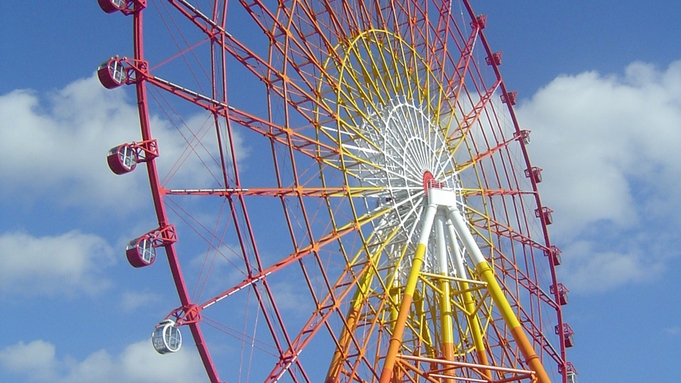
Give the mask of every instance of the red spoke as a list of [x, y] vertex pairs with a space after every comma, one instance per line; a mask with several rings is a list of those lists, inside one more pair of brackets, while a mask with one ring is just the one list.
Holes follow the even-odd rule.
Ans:
[[[549, 375], [565, 383], [575, 373], [565, 354], [573, 333], [561, 316], [567, 290], [557, 281], [558, 250], [549, 240], [547, 225], [552, 222], [551, 210], [542, 205], [537, 187], [541, 170], [529, 162], [527, 131], [521, 130], [514, 111], [515, 93], [508, 90], [500, 74], [501, 55], [493, 53], [485, 36], [486, 18], [473, 12], [468, 0], [279, 1], [99, 0], [104, 10], [133, 16], [134, 58], [113, 58], [97, 70], [104, 86], [135, 85], [142, 140], [117, 146], [106, 159], [117, 175], [131, 171], [145, 161], [158, 227], [132, 240], [125, 255], [134, 267], [151, 266], [158, 249], [164, 249], [179, 303], [156, 327], [153, 344], [160, 353], [176, 351], [164, 336], [188, 327], [210, 381], [376, 382], [461, 381], [548, 383]], [[155, 45], [146, 54], [143, 43]]]

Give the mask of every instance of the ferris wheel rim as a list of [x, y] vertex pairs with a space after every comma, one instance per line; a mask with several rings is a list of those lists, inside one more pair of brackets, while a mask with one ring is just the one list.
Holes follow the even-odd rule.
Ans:
[[[186, 319], [185, 323], [189, 326], [207, 370], [212, 381], [218, 381], [217, 371], [211, 360], [210, 353], [203, 338], [199, 324], [199, 318], [191, 315], [197, 315], [196, 306], [189, 297], [189, 291], [184, 282], [182, 272], [179, 267], [179, 263], [173, 241], [166, 240], [163, 244], [167, 254], [182, 306], [173, 313]], [[166, 212], [164, 198], [170, 193], [160, 181], [154, 161], [148, 161], [147, 168], [160, 230], [170, 227], [168, 216]], [[150, 73], [142, 71], [137, 74], [141, 76], [141, 80], [136, 82], [137, 93], [143, 141], [152, 140], [149, 112], [147, 105], [146, 84], [153, 83], [154, 78]], [[145, 57], [141, 37], [143, 27], [141, 11], [133, 13], [135, 29], [135, 62], [144, 64]], [[246, 190], [237, 184], [229, 193], [239, 200], [245, 210], [244, 195], [237, 190]], [[543, 215], [541, 225], [544, 235], [546, 249], [551, 247]], [[540, 201], [535, 180], [531, 180], [539, 211], [543, 208]], [[526, 164], [529, 169], [529, 156], [524, 145], [520, 145]], [[517, 123], [511, 103], [508, 103], [509, 112], [517, 131]], [[480, 37], [487, 52], [491, 57], [491, 52], [483, 34], [480, 31]], [[505, 85], [502, 80], [499, 85], [503, 96], [510, 93], [505, 90]], [[471, 19], [476, 20], [467, 1], [463, 1], [469, 11]], [[362, 216], [353, 212], [356, 225], [361, 221]], [[563, 341], [560, 337], [561, 357], [565, 359]], [[423, 169], [421, 176], [421, 185], [423, 185], [424, 176], [430, 169]], [[563, 324], [559, 311], [557, 309], [559, 324]], [[499, 78], [498, 67], [493, 66]], [[346, 177], [346, 185], [351, 184]], [[386, 190], [379, 186], [376, 190]], [[177, 3], [188, 4], [182, 0]], [[145, 65], [139, 67], [145, 70]], [[554, 284], [555, 286], [555, 275], [553, 275]], [[427, 191], [422, 188], [423, 194]], [[266, 286], [267, 293], [271, 294]], [[251, 230], [247, 223], [249, 233]], [[229, 185], [225, 185], [227, 191]], [[263, 283], [266, 278], [262, 277]], [[301, 193], [297, 190], [293, 192]], [[553, 263], [551, 269], [553, 273]]]

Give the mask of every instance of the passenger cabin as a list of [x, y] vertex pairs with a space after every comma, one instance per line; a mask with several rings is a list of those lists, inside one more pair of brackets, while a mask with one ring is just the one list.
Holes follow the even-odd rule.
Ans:
[[535, 215], [536, 217], [541, 219], [546, 225], [549, 225], [553, 223], [552, 214], [553, 211], [547, 207], [543, 207], [540, 209], [535, 209]]
[[485, 59], [486, 64], [489, 65], [493, 65], [497, 66], [501, 65], [502, 57], [502, 52], [498, 51], [500, 52], [494, 52], [491, 56], [487, 56]]
[[574, 343], [573, 337], [574, 333], [574, 332], [571, 328], [567, 323], [563, 323], [562, 330], [562, 332], [559, 325], [555, 326], [555, 331], [556, 335], [562, 335], [566, 349], [567, 348], [573, 347]]
[[550, 249], [545, 249], [544, 251], [544, 255], [551, 258], [552, 261], [554, 266], [556, 266], [561, 265], [562, 261], [561, 256], [562, 252], [557, 246], [553, 245], [552, 245]]
[[131, 145], [127, 144], [123, 144], [109, 150], [107, 157], [107, 162], [111, 170], [116, 174], [121, 175], [130, 172], [135, 169], [138, 161], [138, 155]]
[[97, 74], [100, 81], [103, 86], [108, 89], [112, 89], [124, 84], [127, 78], [126, 71], [121, 61], [117, 57], [113, 57], [99, 66], [97, 70]]
[[557, 296], [557, 300], [558, 304], [562, 306], [567, 304], [568, 303], [568, 299], [567, 295], [569, 291], [562, 283], [558, 283], [557, 285], [552, 285], [550, 286], [550, 290], [551, 294], [553, 294]]
[[107, 13], [112, 13], [124, 9], [126, 5], [126, 0], [98, 0], [99, 5], [101, 9]]
[[525, 169], [524, 173], [526, 177], [532, 179], [535, 183], [539, 183], [543, 180], [541, 175], [542, 169], [538, 167], [533, 167], [529, 169]]
[[517, 95], [518, 91], [512, 91], [501, 95], [501, 99], [502, 103], [508, 104], [512, 106], [516, 105]]
[[569, 371], [566, 373], [567, 379], [567, 383], [577, 383], [577, 377], [575, 372], [573, 371]]
[[528, 130], [521, 130], [520, 133], [520, 137], [523, 141], [525, 145], [531, 144], [529, 143], [531, 142], [530, 135], [530, 131]]
[[160, 354], [172, 353], [176, 352], [181, 348], [182, 342], [182, 338], [180, 330], [175, 326], [175, 322], [171, 319], [167, 319], [160, 322], [154, 329], [152, 336], [152, 343], [155, 350]]
[[129, 262], [133, 267], [138, 268], [151, 265], [155, 260], [156, 256], [156, 252], [151, 239], [147, 236], [143, 236], [130, 241], [126, 248], [126, 256]]

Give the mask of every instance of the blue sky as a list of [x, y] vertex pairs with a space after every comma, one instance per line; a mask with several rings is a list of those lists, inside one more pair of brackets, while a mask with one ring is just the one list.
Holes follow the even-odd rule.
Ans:
[[[681, 161], [678, 152], [681, 142], [681, 3], [632, 1], [513, 2], [473, 0], [475, 12], [489, 15], [485, 33], [493, 49], [503, 51], [502, 71], [507, 88], [519, 90], [517, 110], [521, 126], [532, 131], [530, 154], [533, 164], [544, 169], [540, 190], [544, 204], [554, 209], [553, 240], [563, 251], [563, 262], [558, 275], [571, 291], [570, 304], [564, 307], [564, 317], [575, 331], [576, 346], [567, 351], [583, 382], [670, 382], [681, 376], [681, 305], [680, 261]], [[120, 178], [111, 174], [104, 163], [105, 150], [131, 136], [125, 132], [107, 131], [106, 123], [136, 126], [133, 94], [129, 90], [105, 91], [92, 76], [97, 65], [113, 54], [130, 52], [130, 22], [121, 15], [105, 15], [94, 0], [67, 7], [60, 2], [4, 0], [0, 5], [0, 151], [5, 155], [0, 164], [0, 290], [3, 319], [0, 329], [0, 382], [84, 382], [121, 375], [134, 382], [176, 381], [202, 376], [191, 356], [181, 353], [166, 365], [147, 352], [150, 329], [173, 303], [162, 305], [172, 287], [160, 268], [148, 274], [154, 285], [130, 281], [130, 267], [122, 257], [122, 247], [153, 214], [143, 172]]]

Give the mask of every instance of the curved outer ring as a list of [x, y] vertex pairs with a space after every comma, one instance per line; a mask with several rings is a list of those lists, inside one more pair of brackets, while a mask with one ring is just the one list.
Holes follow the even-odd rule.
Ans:
[[[183, 309], [187, 312], [193, 305], [186, 285], [183, 276], [173, 242], [166, 242], [164, 246], [174, 283]], [[169, 225], [164, 203], [162, 189], [159, 178], [155, 158], [147, 162], [147, 169], [154, 206], [156, 212], [159, 228], [163, 228]], [[198, 321], [190, 321], [188, 324], [204, 367], [211, 382], [219, 382], [218, 374], [207, 347]], [[141, 64], [139, 68], [143, 71], [147, 69], [144, 53], [143, 36], [143, 15], [144, 7], [136, 3], [133, 16], [134, 59]], [[143, 140], [151, 140], [152, 138], [146, 92], [146, 82], [143, 75], [136, 83], [136, 91], [141, 131]]]
[[[146, 92], [146, 82], [144, 76], [144, 70], [146, 70], [143, 41], [143, 20], [142, 16], [144, 7], [136, 3], [133, 13], [134, 59], [138, 62], [142, 71], [140, 78], [136, 82], [136, 91], [141, 131], [143, 140], [152, 140]], [[185, 311], [190, 309], [193, 305], [181, 271], [176, 251], [173, 242], [164, 244], [170, 268], [182, 307]], [[169, 225], [163, 199], [164, 193], [159, 179], [155, 160], [150, 160], [147, 164], [147, 169], [154, 206], [156, 212], [159, 228], [163, 228]], [[212, 361], [197, 320], [185, 323], [189, 326], [204, 366], [211, 381], [215, 383], [219, 381], [218, 375]], [[509, 94], [503, 81], [498, 67], [496, 63], [492, 63], [493, 70], [500, 83], [501, 94]], [[537, 208], [543, 209], [535, 178], [530, 177]], [[551, 248], [551, 244], [546, 223], [542, 217], [541, 224], [546, 248]], [[517, 133], [520, 134], [520, 128], [512, 105], [507, 103], [508, 110]], [[493, 53], [483, 33], [479, 32], [479, 38], [487, 54], [491, 57]], [[527, 169], [531, 168], [529, 157], [526, 146], [521, 140], [520, 145]], [[552, 284], [557, 285], [557, 279], [555, 265], [552, 257], [549, 257]], [[564, 337], [559, 337], [561, 359], [566, 360]], [[472, 21], [476, 19], [468, 0], [462, 0]], [[559, 306], [556, 311], [559, 329], [563, 327], [562, 313]], [[562, 368], [563, 382], [567, 381], [566, 368]], [[554, 299], [558, 301], [558, 288], [554, 293]]]

